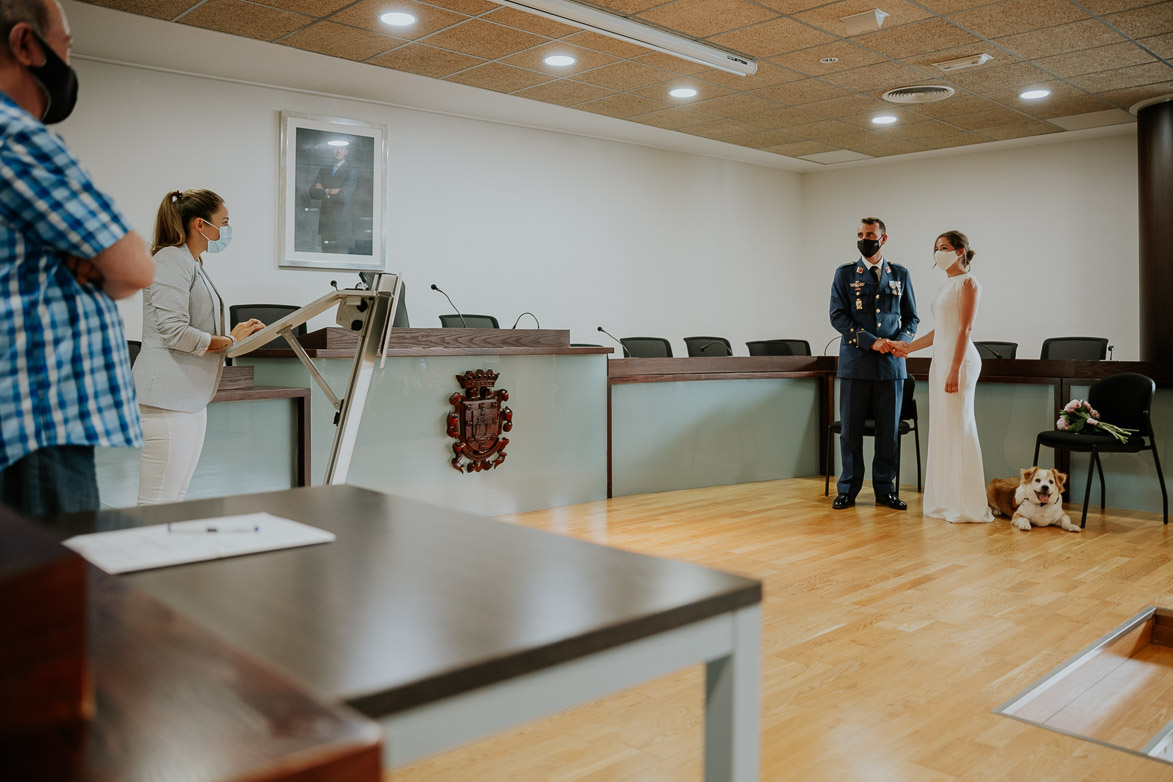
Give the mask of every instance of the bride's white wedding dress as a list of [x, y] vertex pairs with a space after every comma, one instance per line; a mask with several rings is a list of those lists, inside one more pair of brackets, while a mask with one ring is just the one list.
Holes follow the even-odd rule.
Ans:
[[930, 427], [923, 507], [924, 515], [944, 519], [950, 522], [989, 522], [993, 520], [986, 501], [983, 464], [974, 411], [975, 388], [981, 369], [981, 357], [972, 342], [967, 343], [959, 377], [959, 387], [957, 393], [946, 393], [945, 386], [952, 365], [960, 327], [960, 302], [963, 285], [976, 285], [979, 301], [982, 288], [970, 274], [946, 278], [930, 307], [936, 324], [933, 340], [933, 353], [929, 374], [929, 397]]

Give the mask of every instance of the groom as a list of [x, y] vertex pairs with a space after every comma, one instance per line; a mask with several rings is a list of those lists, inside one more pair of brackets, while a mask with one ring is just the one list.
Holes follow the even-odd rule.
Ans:
[[864, 479], [863, 440], [865, 420], [875, 421], [875, 448], [872, 469], [872, 480], [877, 504], [904, 511], [908, 505], [898, 497], [895, 482], [898, 454], [898, 425], [906, 373], [905, 360], [895, 352], [903, 352], [919, 324], [909, 273], [904, 267], [884, 260], [882, 249], [887, 240], [886, 227], [880, 218], [864, 217], [856, 233], [860, 259], [837, 268], [831, 290], [830, 321], [841, 335], [839, 359], [842, 473], [832, 508], [843, 509], [853, 506]]

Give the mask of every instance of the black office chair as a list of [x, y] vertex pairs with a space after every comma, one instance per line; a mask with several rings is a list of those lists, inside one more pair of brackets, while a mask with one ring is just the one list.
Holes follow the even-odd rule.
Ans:
[[1062, 337], [1045, 339], [1042, 345], [1040, 359], [1095, 361], [1104, 360], [1107, 354], [1108, 340], [1103, 338], [1087, 337]]
[[[297, 306], [269, 304], [245, 304], [229, 306], [229, 310], [231, 327], [254, 318], [258, 319], [265, 324], [269, 325], [299, 309]], [[288, 342], [282, 337], [277, 337], [258, 349], [289, 349]], [[292, 329], [294, 336], [298, 337], [307, 333], [306, 324], [302, 324]]]
[[448, 314], [439, 316], [442, 328], [489, 328], [496, 329], [500, 328], [497, 318], [493, 316], [463, 313], [464, 314]]
[[733, 356], [730, 343], [727, 339], [719, 337], [694, 336], [696, 337], [685, 337], [684, 339], [689, 357], [720, 357]]
[[1134, 373], [1123, 373], [1099, 380], [1090, 387], [1087, 401], [1099, 412], [1101, 421], [1125, 428], [1138, 430], [1123, 444], [1112, 436], [1094, 431], [1094, 427], [1087, 427], [1076, 433], [1055, 430], [1041, 432], [1037, 435], [1033, 464], [1038, 465], [1040, 446], [1044, 445], [1056, 450], [1065, 450], [1091, 454], [1080, 527], [1085, 526], [1093, 473], [1098, 471], [1101, 494], [1101, 510], [1105, 509], [1105, 484], [1099, 453], [1137, 453], [1147, 450], [1152, 451], [1163, 500], [1164, 523], [1168, 525], [1168, 499], [1150, 418], [1150, 411], [1155, 392], [1155, 382], [1146, 376]]
[[[905, 379], [898, 432], [897, 469], [895, 483], [896, 493], [899, 493], [900, 458], [902, 437], [910, 432], [914, 433], [917, 468], [917, 491], [922, 492], [921, 475], [922, 469], [919, 442], [919, 428], [917, 408], [914, 395], [915, 381], [911, 376]], [[842, 422], [837, 420], [828, 426], [827, 439], [827, 461], [825, 473], [825, 496], [829, 496], [829, 484], [834, 465], [834, 449], [833, 436], [842, 432]], [[869, 419], [864, 422], [863, 435], [870, 437], [875, 437], [875, 420]]]
[[1018, 343], [1012, 342], [990, 341], [982, 341], [973, 343], [978, 350], [982, 359], [1012, 359], [1016, 358]]
[[750, 356], [812, 356], [809, 342], [805, 340], [793, 339], [774, 339], [772, 340], [762, 340], [746, 342]]
[[127, 342], [130, 363], [133, 368], [133, 366], [141, 350], [141, 341], [129, 340]]
[[671, 345], [667, 339], [653, 337], [628, 337], [620, 339], [621, 344], [626, 348], [627, 356], [635, 358], [666, 357], [673, 357]]

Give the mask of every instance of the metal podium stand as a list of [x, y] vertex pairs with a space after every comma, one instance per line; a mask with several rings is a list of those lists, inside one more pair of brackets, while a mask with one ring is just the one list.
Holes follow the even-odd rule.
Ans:
[[[283, 337], [290, 346], [335, 409], [336, 430], [325, 475], [325, 484], [344, 484], [346, 480], [376, 359], [387, 344], [400, 296], [402, 283], [398, 274], [375, 274], [369, 289], [337, 289], [231, 346], [226, 352], [227, 357], [242, 356], [260, 348], [276, 337]], [[337, 323], [348, 330], [360, 332], [359, 342], [352, 364], [346, 390], [341, 398], [336, 394], [293, 334], [293, 329], [336, 306], [338, 306]], [[386, 362], [384, 354], [380, 367]]]

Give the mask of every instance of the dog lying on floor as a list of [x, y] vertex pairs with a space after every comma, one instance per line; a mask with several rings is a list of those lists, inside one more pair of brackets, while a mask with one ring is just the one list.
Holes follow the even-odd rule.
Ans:
[[1056, 525], [1069, 532], [1081, 532], [1080, 527], [1074, 525], [1062, 507], [1062, 490], [1068, 476], [1054, 469], [1041, 469], [1036, 466], [1021, 471], [1021, 479], [1007, 478], [992, 480], [986, 487], [987, 499], [990, 509], [995, 516], [1002, 515], [1009, 517], [1012, 524], [1022, 530], [1029, 531], [1032, 525], [1039, 527]]

